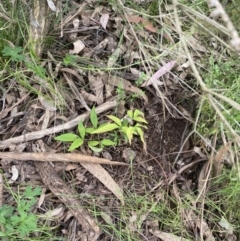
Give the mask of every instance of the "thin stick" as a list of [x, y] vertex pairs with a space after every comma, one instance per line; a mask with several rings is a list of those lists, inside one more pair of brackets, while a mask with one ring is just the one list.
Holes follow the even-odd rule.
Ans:
[[0, 152], [0, 158], [8, 159], [12, 159], [20, 161], [26, 161], [28, 160], [45, 162], [49, 161], [50, 162], [72, 162], [83, 163], [98, 164], [119, 165], [127, 165], [129, 164], [118, 162], [110, 161], [106, 159], [97, 157], [84, 155], [76, 153], [49, 153], [47, 152], [43, 153], [27, 152], [23, 153], [17, 152]]
[[[86, 112], [88, 113], [83, 114], [68, 122], [54, 127], [42, 130], [29, 133], [2, 141], [0, 141], [0, 149], [4, 149], [5, 148], [10, 146], [8, 145], [22, 143], [27, 141], [36, 140], [41, 138], [47, 135], [53, 134], [64, 131], [64, 130], [68, 130], [78, 125], [79, 121], [83, 121], [88, 117], [90, 112]], [[96, 108], [96, 111], [98, 114], [108, 110], [112, 108], [116, 107], [117, 103], [116, 100], [112, 100], [114, 101], [108, 101], [101, 105]]]

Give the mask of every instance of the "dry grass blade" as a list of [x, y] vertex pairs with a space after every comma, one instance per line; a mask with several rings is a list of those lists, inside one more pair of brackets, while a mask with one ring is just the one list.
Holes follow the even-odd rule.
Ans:
[[76, 86], [73, 81], [69, 78], [67, 74], [63, 73], [63, 74], [69, 85], [71, 89], [75, 96], [79, 101], [85, 108], [88, 111], [90, 111], [90, 109], [86, 103], [80, 92], [78, 90]]
[[105, 169], [100, 165], [93, 165], [89, 163], [81, 163], [82, 166], [86, 169], [95, 177], [105, 185], [121, 202], [123, 206], [124, 205], [123, 192], [119, 186], [113, 179]]
[[0, 152], [0, 158], [12, 159], [22, 161], [32, 160], [45, 162], [50, 161], [55, 162], [53, 161], [64, 162], [73, 162], [82, 163], [97, 164], [101, 164], [122, 165], [127, 165], [127, 164], [119, 162], [113, 162], [103, 158], [99, 158], [91, 156], [83, 155], [76, 153], [46, 153], [48, 152], [43, 153], [27, 152], [23, 153], [13, 152]]

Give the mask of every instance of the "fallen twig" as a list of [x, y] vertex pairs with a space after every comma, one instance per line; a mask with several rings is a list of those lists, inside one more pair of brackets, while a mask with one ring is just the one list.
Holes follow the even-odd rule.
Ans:
[[[46, 129], [25, 134], [20, 136], [15, 137], [2, 141], [0, 141], [0, 149], [3, 149], [8, 147], [9, 145], [14, 144], [22, 143], [27, 141], [36, 140], [41, 138], [47, 135], [54, 134], [60, 132], [64, 130], [68, 130], [78, 125], [79, 121], [83, 121], [88, 117], [90, 112], [83, 114], [68, 122], [67, 123], [56, 126]], [[116, 107], [117, 103], [116, 100], [112, 100], [114, 101], [108, 101], [101, 105], [96, 108], [96, 111], [98, 114], [108, 110], [112, 108]]]
[[76, 153], [51, 153], [45, 152], [45, 153], [25, 152], [21, 152], [23, 153], [17, 152], [0, 152], [0, 158], [15, 159], [13, 160], [25, 161], [29, 160], [45, 162], [49, 161], [52, 162], [76, 162], [81, 163], [98, 164], [119, 165], [127, 165], [129, 164], [118, 162], [110, 161], [106, 159], [92, 156], [83, 155]]

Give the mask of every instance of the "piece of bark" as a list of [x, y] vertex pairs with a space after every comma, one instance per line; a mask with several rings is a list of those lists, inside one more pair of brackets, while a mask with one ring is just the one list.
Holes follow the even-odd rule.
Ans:
[[82, 205], [76, 197], [76, 193], [73, 192], [63, 181], [58, 175], [52, 166], [47, 162], [36, 162], [36, 166], [41, 177], [44, 183], [61, 202], [65, 204], [65, 205], [76, 218], [82, 227], [84, 233], [85, 232], [87, 237], [89, 241], [93, 241], [98, 240], [101, 233], [101, 231], [95, 220], [93, 219], [88, 211], [82, 207]]

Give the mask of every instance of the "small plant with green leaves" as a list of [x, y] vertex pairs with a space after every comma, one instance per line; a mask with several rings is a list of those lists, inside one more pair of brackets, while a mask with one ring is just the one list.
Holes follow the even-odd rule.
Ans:
[[41, 187], [32, 188], [31, 186], [27, 186], [22, 196], [18, 195], [16, 198], [17, 206], [15, 207], [9, 206], [5, 204], [0, 208], [0, 228], [1, 226], [0, 234], [1, 240], [19, 240], [20, 237], [22, 241], [23, 240], [29, 240], [30, 235], [39, 230], [37, 223], [38, 219], [37, 215], [31, 212], [32, 207], [36, 204], [36, 196], [40, 195], [41, 191]]
[[119, 138], [119, 134], [123, 134], [123, 136], [127, 142], [131, 143], [134, 135], [139, 136], [144, 146], [144, 150], [146, 150], [146, 146], [144, 138], [144, 134], [143, 129], [146, 128], [147, 121], [145, 120], [142, 112], [138, 110], [132, 111], [134, 110], [129, 110], [126, 117], [121, 120], [115, 116], [111, 115], [106, 116], [113, 122], [109, 123], [106, 122], [98, 125], [98, 118], [96, 112], [95, 107], [93, 107], [90, 113], [90, 119], [92, 126], [90, 127], [85, 127], [82, 121], [79, 122], [78, 127], [78, 131], [79, 135], [72, 133], [66, 133], [55, 137], [55, 140], [66, 142], [72, 142], [68, 150], [68, 151], [72, 151], [83, 145], [86, 140], [87, 142], [87, 146], [95, 152], [100, 152], [107, 146], [115, 146], [116, 142], [109, 139], [105, 138], [101, 140], [97, 139], [87, 139], [85, 135], [103, 134], [109, 132], [114, 133], [118, 140]]
[[[69, 148], [68, 151], [72, 151], [83, 145], [86, 140], [87, 144], [89, 148], [95, 152], [100, 152], [107, 146], [114, 146], [115, 144], [116, 143], [109, 139], [95, 140], [89, 139], [87, 140], [85, 135], [89, 135], [99, 128], [106, 125], [108, 123], [104, 123], [99, 126], [98, 125], [98, 119], [95, 107], [93, 107], [90, 113], [90, 119], [92, 126], [90, 127], [85, 127], [82, 121], [79, 122], [78, 127], [78, 131], [79, 135], [78, 135], [71, 133], [62, 134], [62, 135], [56, 137], [55, 140], [61, 141], [64, 142], [72, 142], [72, 143]], [[108, 124], [108, 127], [105, 132], [110, 131], [112, 130], [111, 125], [109, 126]]]
[[[106, 116], [113, 121], [116, 128], [124, 137], [127, 142], [131, 145], [132, 140], [134, 135], [139, 136], [141, 141], [143, 144], [144, 150], [146, 150], [146, 144], [144, 138], [144, 134], [143, 129], [147, 129], [147, 125], [148, 123], [144, 117], [144, 115], [140, 110], [136, 109], [137, 110], [129, 110], [127, 111], [127, 115], [121, 120], [114, 116], [110, 115]], [[99, 129], [93, 132], [92, 134], [97, 133], [99, 133]]]
[[13, 47], [5, 46], [3, 50], [2, 51], [4, 57], [10, 57], [10, 60], [13, 61], [17, 62], [20, 61], [25, 60], [25, 56], [22, 53], [23, 50], [22, 47], [16, 47], [18, 46]]

